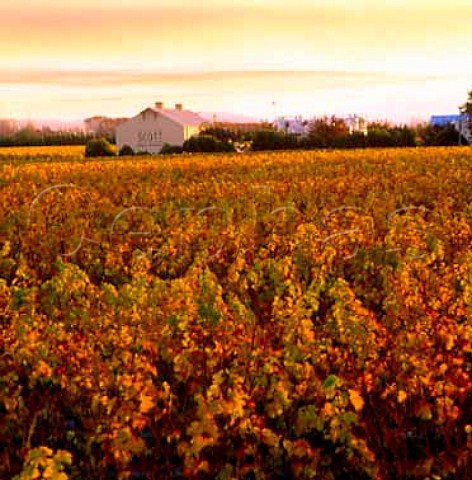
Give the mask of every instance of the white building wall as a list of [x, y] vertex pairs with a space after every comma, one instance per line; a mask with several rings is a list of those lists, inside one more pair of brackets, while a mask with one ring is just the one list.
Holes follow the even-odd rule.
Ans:
[[118, 126], [116, 130], [116, 142], [118, 151], [125, 145], [129, 145], [135, 153], [142, 152], [159, 153], [166, 142], [170, 145], [182, 146], [186, 138], [186, 127], [171, 120], [159, 113], [152, 110], [145, 110], [145, 111], [123, 123]]
[[274, 125], [277, 130], [289, 134], [294, 134], [303, 137], [307, 135], [309, 130], [309, 122], [304, 120], [302, 117], [289, 118], [283, 117], [279, 117], [274, 121]]
[[193, 136], [197, 136], [200, 132], [201, 128], [198, 126], [194, 126], [188, 125], [190, 126], [185, 126], [185, 140], [187, 140], [191, 137]]

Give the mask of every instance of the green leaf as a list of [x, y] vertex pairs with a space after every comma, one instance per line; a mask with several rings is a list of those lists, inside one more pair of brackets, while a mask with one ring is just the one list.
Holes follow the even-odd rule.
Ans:
[[347, 426], [350, 426], [352, 424], [356, 424], [358, 420], [358, 416], [353, 412], [349, 411], [343, 414], [341, 418], [345, 422]]
[[339, 377], [338, 377], [334, 375], [329, 375], [324, 382], [323, 386], [326, 389], [339, 385], [341, 381], [340, 381]]

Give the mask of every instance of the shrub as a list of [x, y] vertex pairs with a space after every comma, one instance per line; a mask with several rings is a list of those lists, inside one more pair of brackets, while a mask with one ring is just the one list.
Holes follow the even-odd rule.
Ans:
[[160, 152], [160, 154], [179, 154], [183, 152], [182, 147], [181, 147], [177, 145], [170, 145], [166, 143], [165, 143], [162, 148]]
[[188, 152], [230, 152], [235, 150], [232, 144], [219, 140], [211, 135], [201, 135], [192, 137], [185, 141], [182, 150]]
[[119, 151], [119, 155], [122, 156], [133, 156], [134, 154], [134, 150], [128, 145], [124, 145]]
[[271, 150], [294, 149], [298, 148], [299, 144], [296, 135], [267, 130], [261, 130], [256, 132], [255, 132], [252, 143], [252, 149], [255, 151]]
[[98, 157], [115, 156], [115, 148], [107, 139], [103, 138], [96, 138], [98, 139], [93, 139], [87, 142], [85, 149], [85, 157]]

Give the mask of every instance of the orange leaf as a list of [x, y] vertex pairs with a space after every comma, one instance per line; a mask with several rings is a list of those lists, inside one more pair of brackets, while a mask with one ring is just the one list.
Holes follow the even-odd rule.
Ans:
[[350, 401], [354, 408], [357, 412], [361, 410], [363, 410], [362, 409], [364, 405], [364, 401], [362, 397], [357, 391], [353, 390], [349, 390], [349, 397]]
[[398, 396], [397, 398], [399, 403], [403, 403], [406, 400], [407, 396], [406, 392], [402, 390], [398, 391]]
[[140, 412], [142, 413], [146, 413], [150, 411], [154, 406], [154, 404], [153, 397], [149, 395], [141, 395], [141, 399]]

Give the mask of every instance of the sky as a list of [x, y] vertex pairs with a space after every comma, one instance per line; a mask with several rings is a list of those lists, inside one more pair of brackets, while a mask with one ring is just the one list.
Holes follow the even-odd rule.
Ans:
[[281, 115], [361, 114], [371, 118], [405, 122], [427, 118], [431, 115], [456, 113], [472, 85], [472, 33], [470, 26], [472, 7], [470, 0], [232, 0], [14, 0], [0, 0], [0, 117], [77, 119], [98, 114], [113, 116], [131, 116], [158, 100], [170, 105], [181, 103], [193, 111], [231, 112], [266, 120]]

